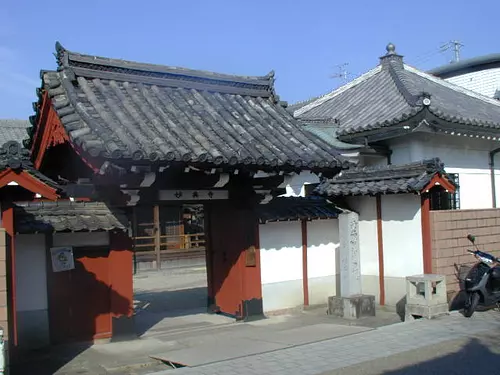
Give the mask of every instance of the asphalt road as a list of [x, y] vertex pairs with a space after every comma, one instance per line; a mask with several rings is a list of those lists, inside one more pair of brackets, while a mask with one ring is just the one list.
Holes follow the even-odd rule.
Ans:
[[492, 374], [500, 374], [500, 333], [493, 332], [483, 336], [475, 336], [446, 342], [372, 361], [366, 362], [345, 368], [323, 373], [322, 375], [426, 375], [444, 374], [449, 375]]

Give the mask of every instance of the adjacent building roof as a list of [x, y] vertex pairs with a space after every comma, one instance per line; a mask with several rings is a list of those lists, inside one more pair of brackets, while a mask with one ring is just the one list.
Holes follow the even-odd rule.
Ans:
[[283, 197], [279, 198], [274, 198], [270, 203], [259, 205], [257, 211], [260, 223], [264, 224], [268, 222], [285, 221], [309, 220], [328, 219], [337, 218], [341, 211], [334, 205], [328, 202], [324, 199], [319, 199], [316, 197], [311, 198], [293, 197]]
[[23, 140], [27, 138], [28, 134], [27, 129], [31, 126], [29, 121], [25, 120], [13, 119], [0, 119], [0, 145], [1, 145], [9, 141], [15, 141], [22, 144]]
[[458, 62], [441, 66], [428, 71], [428, 73], [441, 78], [449, 78], [455, 76], [487, 69], [498, 68], [500, 67], [500, 53], [494, 53], [496, 54], [491, 54], [468, 59], [465, 59]]
[[[334, 149], [321, 139], [304, 130], [280, 102], [274, 90], [274, 73], [259, 77], [237, 76], [119, 60], [81, 54], [68, 51], [58, 43], [56, 47], [59, 67], [57, 72], [51, 71], [42, 72], [43, 90], [47, 91], [54, 107], [71, 141], [82, 150], [92, 156], [117, 161], [206, 163], [216, 165], [253, 165], [274, 167], [317, 168], [347, 166], [348, 162]], [[34, 116], [31, 120], [35, 125], [38, 119]]]
[[370, 167], [356, 168], [344, 171], [332, 179], [326, 179], [321, 182], [315, 190], [315, 194], [334, 197], [341, 196], [386, 194], [405, 193], [419, 193], [429, 185], [436, 176], [439, 177], [442, 185], [454, 190], [456, 187], [452, 179], [448, 177], [444, 169], [444, 164], [437, 158], [401, 165], [389, 165], [377, 167]]
[[[485, 136], [493, 134], [500, 137], [500, 103], [493, 99], [485, 97], [404, 64], [402, 56], [396, 54], [394, 45], [389, 44], [385, 55], [378, 66], [349, 83], [332, 92], [304, 105], [294, 111], [296, 117], [305, 121], [309, 119], [326, 118], [334, 119], [338, 128], [338, 134], [342, 140], [350, 140], [368, 135], [388, 133], [386, 138], [407, 134], [413, 131], [425, 130], [440, 131], [448, 133], [459, 132], [464, 129]], [[423, 123], [426, 129], [421, 129]]]
[[[59, 190], [60, 186], [54, 181], [35, 169], [29, 157], [29, 151], [25, 149], [22, 145], [15, 140], [10, 140], [0, 146], [0, 172], [6, 171], [8, 168], [16, 172], [24, 171], [53, 189]], [[0, 135], [4, 137], [6, 136], [0, 129]]]
[[58, 202], [17, 203], [15, 209], [15, 232], [20, 233], [57, 232], [73, 231], [71, 232], [84, 231], [101, 231], [124, 230], [128, 227], [128, 220], [124, 212], [118, 209], [109, 207], [104, 203], [98, 202], [82, 202], [56, 201]]

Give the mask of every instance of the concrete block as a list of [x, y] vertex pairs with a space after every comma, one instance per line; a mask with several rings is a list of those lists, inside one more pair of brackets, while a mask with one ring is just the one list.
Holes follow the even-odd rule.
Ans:
[[441, 304], [428, 306], [422, 305], [406, 305], [405, 314], [405, 321], [411, 321], [415, 319], [415, 317], [420, 317], [428, 319], [432, 319], [441, 316], [449, 314], [449, 306], [446, 302], [446, 304]]
[[348, 319], [358, 319], [362, 317], [375, 316], [375, 296], [369, 295], [364, 295], [360, 294], [349, 297], [339, 297], [333, 296], [328, 298], [328, 314], [331, 315]]
[[446, 278], [441, 275], [427, 274], [423, 275], [408, 276], [406, 279], [406, 287], [407, 293], [405, 311], [405, 321], [413, 320], [416, 316], [431, 319], [449, 313], [448, 297], [447, 293]]
[[407, 304], [426, 305], [426, 306], [435, 305], [439, 305], [447, 302], [447, 297], [446, 278], [442, 275], [427, 274], [423, 275], [418, 275], [406, 277]]

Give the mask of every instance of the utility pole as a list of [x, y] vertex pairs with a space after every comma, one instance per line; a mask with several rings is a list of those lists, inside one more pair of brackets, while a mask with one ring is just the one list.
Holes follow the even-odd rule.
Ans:
[[342, 84], [345, 84], [349, 82], [349, 76], [351, 76], [351, 73], [346, 69], [348, 65], [348, 63], [345, 63], [334, 66], [339, 69], [339, 73], [332, 75], [331, 78], [339, 78], [342, 80]]
[[458, 62], [460, 59], [460, 50], [462, 46], [463, 48], [463, 44], [456, 40], [452, 41], [451, 40], [451, 44], [453, 44], [454, 55], [455, 59], [454, 62]]
[[461, 49], [461, 48], [465, 46], [457, 40], [453, 40], [441, 46], [441, 51], [443, 52], [450, 49], [451, 48], [453, 49], [454, 57], [451, 63], [454, 63], [459, 62]]

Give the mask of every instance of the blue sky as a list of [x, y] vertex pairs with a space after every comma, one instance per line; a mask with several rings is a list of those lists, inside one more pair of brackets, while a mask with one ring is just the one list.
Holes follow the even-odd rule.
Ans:
[[1, 0], [0, 5], [0, 118], [26, 118], [32, 114], [31, 103], [36, 99], [35, 90], [40, 84], [39, 69], [55, 69], [54, 44], [57, 39], [69, 50], [95, 55], [244, 75], [263, 75], [272, 70], [276, 71], [276, 89], [281, 98], [291, 103], [324, 93], [338, 86], [342, 81], [330, 77], [338, 72], [336, 65], [348, 63], [347, 69], [354, 77], [374, 67], [389, 41], [394, 43], [407, 62], [425, 70], [446, 63], [453, 57], [451, 51], [440, 53], [439, 47], [454, 38], [464, 43], [462, 58], [500, 52], [498, 41], [500, 2], [496, 0], [465, 1], [461, 0], [380, 1], [358, 0], [343, 1], [323, 0], [295, 1], [273, 0], [232, 1], [226, 0], [195, 1], [145, 0], [140, 1], [93, 0], [77, 1], [43, 0]]

